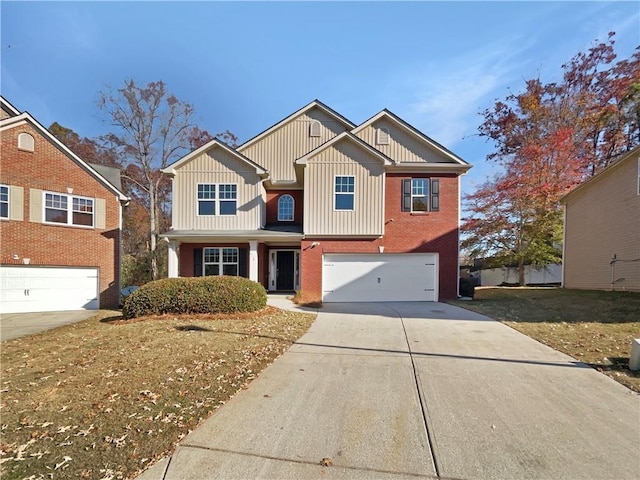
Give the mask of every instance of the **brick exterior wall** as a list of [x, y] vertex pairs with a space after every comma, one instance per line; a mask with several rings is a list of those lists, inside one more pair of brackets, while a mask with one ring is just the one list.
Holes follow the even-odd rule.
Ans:
[[[266, 225], [294, 225], [299, 226], [303, 225], [303, 190], [279, 190], [275, 191], [266, 191]], [[292, 196], [294, 200], [294, 221], [280, 222], [278, 220], [278, 200], [280, 196], [286, 194], [288, 194]]]
[[[379, 253], [378, 246], [384, 246], [384, 253], [439, 253], [439, 301], [457, 297], [458, 283], [458, 220], [459, 214], [458, 191], [458, 179], [456, 175], [447, 175], [431, 176], [440, 180], [440, 211], [421, 214], [402, 211], [402, 179], [416, 178], [420, 175], [387, 173], [385, 189], [385, 232], [383, 237], [372, 239], [351, 239], [319, 238], [306, 239], [302, 241], [301, 268], [301, 290], [306, 301], [320, 301], [322, 297], [322, 254], [327, 253]], [[316, 248], [311, 248], [312, 242], [321, 242]]]
[[[117, 195], [77, 164], [37, 130], [27, 123], [4, 131], [0, 134], [2, 159], [0, 167], [0, 183], [24, 188], [23, 221], [1, 220], [0, 225], [1, 244], [0, 251], [0, 263], [7, 265], [22, 264], [22, 258], [30, 258], [30, 265], [44, 266], [99, 267], [99, 284], [100, 308], [117, 308], [120, 300], [120, 228], [120, 205]], [[105, 199], [106, 207], [105, 229], [74, 227], [30, 222], [30, 188], [66, 194], [70, 187], [74, 195]], [[27, 132], [35, 138], [35, 152], [18, 150], [18, 134]], [[18, 260], [13, 259], [14, 254], [20, 256]]]

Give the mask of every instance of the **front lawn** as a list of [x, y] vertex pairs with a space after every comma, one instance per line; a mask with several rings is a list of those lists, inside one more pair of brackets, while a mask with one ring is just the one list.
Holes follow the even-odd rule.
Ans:
[[631, 343], [634, 338], [640, 338], [640, 293], [570, 290], [558, 288], [482, 287], [475, 289], [475, 299], [471, 301], [456, 301], [451, 303], [496, 319], [525, 334], [561, 352], [590, 365], [636, 392], [640, 392], [640, 372], [632, 372], [628, 368]]
[[308, 329], [316, 315], [267, 308], [252, 314], [180, 317], [170, 316], [123, 321], [119, 312], [103, 312], [89, 320], [35, 335], [1, 343], [1, 416], [0, 473], [2, 479], [56, 479], [69, 478], [108, 479], [131, 478], [170, 451], [180, 439], [243, 388]]

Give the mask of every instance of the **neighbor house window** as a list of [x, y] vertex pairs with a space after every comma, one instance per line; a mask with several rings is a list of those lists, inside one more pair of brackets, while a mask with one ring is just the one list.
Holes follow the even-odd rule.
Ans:
[[354, 199], [355, 195], [354, 184], [355, 180], [354, 176], [335, 176], [335, 183], [334, 193], [335, 201], [335, 210], [354, 210]]
[[9, 218], [9, 187], [5, 185], [0, 185], [0, 218], [7, 219]]
[[202, 216], [225, 215], [236, 215], [237, 207], [237, 185], [233, 184], [197, 184], [198, 215]]
[[294, 200], [292, 196], [288, 194], [284, 194], [278, 198], [278, 221], [294, 221]]
[[439, 179], [426, 178], [403, 179], [402, 207], [402, 211], [417, 212], [439, 211]]
[[44, 216], [45, 222], [78, 226], [94, 227], [94, 199], [83, 197], [54, 193], [49, 193], [45, 192], [45, 206], [45, 214]]
[[203, 271], [205, 276], [222, 275], [239, 276], [239, 249], [234, 247], [227, 248], [203, 248]]

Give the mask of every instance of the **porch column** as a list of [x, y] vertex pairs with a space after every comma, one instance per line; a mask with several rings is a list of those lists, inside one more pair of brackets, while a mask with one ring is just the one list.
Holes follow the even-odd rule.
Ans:
[[178, 251], [179, 241], [169, 241], [168, 246], [168, 278], [177, 278], [179, 270], [178, 265]]
[[257, 241], [249, 241], [249, 279], [253, 281], [258, 282], [258, 253], [257, 249], [258, 243]]

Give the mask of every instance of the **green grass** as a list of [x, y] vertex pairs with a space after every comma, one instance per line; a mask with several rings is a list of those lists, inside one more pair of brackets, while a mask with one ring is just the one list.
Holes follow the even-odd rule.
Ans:
[[636, 392], [640, 392], [640, 372], [633, 372], [628, 369], [629, 356], [632, 340], [640, 337], [640, 293], [573, 290], [557, 288], [509, 287], [482, 287], [476, 288], [474, 301], [456, 301], [451, 303], [496, 319], [537, 340], [590, 365]]

